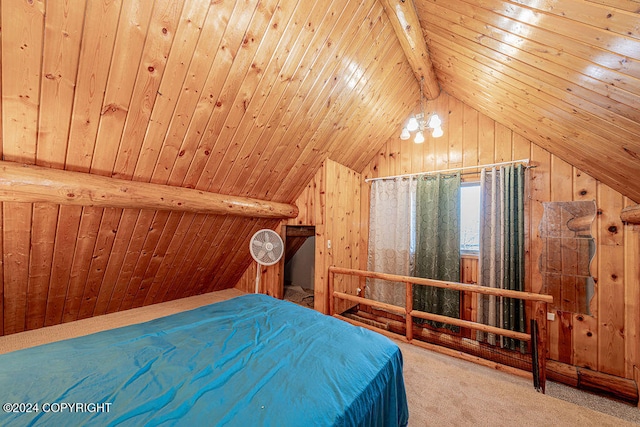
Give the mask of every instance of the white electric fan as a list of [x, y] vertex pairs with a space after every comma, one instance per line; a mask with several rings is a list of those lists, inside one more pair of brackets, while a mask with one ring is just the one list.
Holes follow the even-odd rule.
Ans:
[[250, 252], [253, 258], [259, 265], [256, 266], [256, 278], [255, 293], [258, 293], [259, 289], [260, 273], [260, 265], [269, 266], [278, 262], [282, 256], [284, 251], [284, 244], [278, 233], [270, 229], [263, 229], [256, 232], [250, 240]]

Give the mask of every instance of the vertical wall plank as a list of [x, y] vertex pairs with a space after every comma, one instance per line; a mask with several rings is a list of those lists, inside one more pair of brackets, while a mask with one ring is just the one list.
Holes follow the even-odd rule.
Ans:
[[625, 342], [624, 332], [625, 302], [625, 284], [623, 224], [620, 219], [620, 212], [623, 206], [623, 199], [621, 195], [603, 184], [599, 183], [597, 188], [599, 205], [598, 231], [597, 236], [601, 252], [598, 258], [598, 276], [597, 280], [598, 296], [598, 371], [624, 377], [625, 371], [624, 354]]
[[[532, 144], [531, 147], [531, 163], [537, 167], [532, 169], [530, 175], [531, 200], [530, 213], [530, 247], [531, 261], [533, 265], [538, 265], [539, 260], [543, 250], [543, 242], [540, 238], [539, 225], [543, 215], [544, 209], [542, 203], [551, 199], [551, 157], [549, 153], [541, 148]], [[559, 354], [558, 342], [561, 331], [561, 320], [557, 316], [554, 321], [547, 322], [548, 344], [548, 357], [554, 360], [558, 360]], [[547, 289], [543, 289], [543, 282], [542, 277], [538, 268], [532, 268], [530, 272], [531, 276], [529, 281], [532, 291], [538, 293], [548, 293]]]
[[495, 122], [495, 129], [494, 127], [495, 137], [495, 147], [494, 145], [495, 152], [493, 161], [497, 163], [509, 161], [515, 158], [512, 155], [512, 131], [505, 126]]
[[[333, 220], [335, 213], [336, 195], [337, 189], [331, 185], [335, 178], [335, 173], [333, 163], [327, 160], [323, 164], [324, 179], [326, 183], [325, 192], [326, 199], [325, 206], [327, 217], [332, 219], [324, 224], [324, 234], [325, 250], [324, 267], [325, 269], [336, 263], [335, 254], [338, 249], [336, 240], [333, 235], [335, 227]], [[342, 289], [342, 284], [345, 277], [336, 276], [334, 283], [334, 290]], [[395, 176], [395, 169], [388, 171]], [[328, 300], [332, 296], [327, 294], [326, 299]], [[396, 162], [389, 162], [394, 167]]]
[[368, 225], [370, 212], [370, 194], [371, 184], [365, 180], [370, 178], [372, 173], [369, 165], [361, 172], [360, 195], [360, 222], [358, 226], [360, 231], [359, 258], [360, 262], [357, 269], [367, 270], [368, 258], [368, 249], [369, 229]]
[[481, 114], [478, 120], [478, 158], [479, 164], [490, 164], [495, 162], [495, 121], [486, 116]]
[[[437, 138], [433, 138], [428, 132], [425, 136], [425, 143], [422, 147], [435, 147], [433, 151], [435, 163], [433, 170], [449, 169], [449, 142], [450, 132], [444, 132], [444, 136]], [[448, 97], [439, 97], [429, 103], [434, 105], [434, 112], [437, 112], [442, 121], [442, 125], [443, 129], [449, 129], [450, 119], [450, 112], [449, 108]]]
[[624, 328], [625, 334], [625, 376], [629, 378], [639, 379], [635, 376], [640, 368], [640, 285], [640, 263], [633, 261], [640, 259], [640, 225], [625, 224], [625, 229], [625, 283], [625, 324]]
[[[577, 366], [584, 367], [594, 370], [598, 370], [598, 324], [597, 320], [598, 316], [597, 310], [598, 292], [594, 292], [594, 294], [590, 301], [586, 301], [589, 305], [590, 315], [582, 314], [574, 314], [573, 319], [573, 329], [572, 333], [573, 345], [573, 364]], [[573, 199], [577, 201], [585, 201], [596, 200], [596, 180], [576, 168], [573, 168]], [[590, 272], [593, 277], [598, 278], [597, 262], [593, 261], [590, 266]], [[596, 238], [598, 220], [594, 219], [591, 231], [591, 235]]]
[[412, 151], [415, 144], [410, 140], [402, 141], [397, 139], [399, 148], [398, 153], [400, 169], [396, 172], [399, 174], [406, 174], [411, 173], [412, 163]]
[[479, 143], [478, 141], [479, 127], [478, 120], [478, 112], [465, 104], [463, 104], [463, 123], [462, 146], [463, 167], [476, 166], [474, 165], [483, 164], [479, 161], [478, 152]]
[[[575, 309], [576, 293], [575, 280], [569, 280], [563, 276], [558, 282], [558, 295], [559, 301], [555, 302], [554, 306], [560, 308], [556, 312], [557, 320], [550, 325], [549, 329], [555, 338], [554, 343], [554, 349], [557, 353], [556, 360], [569, 364], [573, 364], [573, 320]], [[570, 164], [554, 156], [551, 156], [550, 173], [554, 182], [561, 182], [570, 183], [573, 175], [573, 169]], [[550, 201], [559, 202], [572, 201], [573, 197], [573, 189], [571, 185], [551, 185]], [[570, 268], [569, 263], [565, 256], [566, 252], [562, 244], [558, 247], [559, 251], [555, 256], [561, 265], [561, 269]]]
[[449, 121], [447, 125], [448, 150], [448, 167], [453, 168], [462, 167], [464, 159], [463, 145], [464, 123], [464, 111], [463, 104], [455, 98], [449, 96], [448, 101], [448, 119]]

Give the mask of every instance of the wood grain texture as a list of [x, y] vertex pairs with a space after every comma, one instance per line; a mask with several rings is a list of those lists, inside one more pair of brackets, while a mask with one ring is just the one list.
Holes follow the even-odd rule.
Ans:
[[640, 224], [640, 205], [636, 204], [627, 206], [621, 210], [621, 220], [628, 223], [635, 224]]
[[427, 46], [422, 35], [420, 23], [412, 0], [405, 0], [401, 1], [393, 0], [380, 0], [390, 20], [399, 41], [417, 79], [423, 85], [425, 96], [429, 99], [436, 99], [441, 91], [430, 58]]
[[157, 210], [185, 211], [223, 215], [227, 214], [263, 218], [292, 218], [297, 216], [298, 210], [295, 205], [266, 201], [245, 197], [231, 196], [185, 188], [113, 178], [109, 178], [100, 176], [0, 161], [0, 169], [2, 173], [0, 180], [0, 200], [13, 202], [28, 203], [44, 202], [65, 205], [100, 207], [110, 207]]
[[[633, 202], [588, 174], [500, 124], [454, 99], [446, 102], [448, 95], [441, 95], [440, 99], [427, 103], [429, 111], [435, 111], [449, 119], [443, 127], [445, 134], [451, 131], [450, 126], [463, 127], [453, 131], [453, 135], [461, 135], [462, 144], [456, 144], [449, 138], [448, 144], [440, 144], [440, 139], [428, 138], [422, 145], [392, 137], [363, 171], [363, 178], [383, 177], [402, 172], [413, 173], [458, 166], [457, 159], [462, 157], [464, 166], [492, 163], [497, 161], [529, 158], [534, 168], [528, 171], [526, 216], [526, 289], [535, 293], [543, 292], [538, 263], [543, 250], [539, 227], [543, 214], [542, 203], [552, 201], [595, 200], [599, 214], [591, 229], [597, 246], [590, 270], [596, 282], [594, 297], [589, 301], [591, 314], [575, 313], [559, 308], [551, 310], [555, 315], [555, 320], [546, 322], [550, 359], [608, 374], [631, 379], [638, 363], [637, 332], [640, 322], [636, 305], [639, 286], [637, 267], [640, 263], [637, 252], [638, 242], [637, 231], [632, 224], [623, 225], [619, 215], [620, 211]], [[462, 264], [465, 282], [472, 281], [473, 273], [467, 271], [472, 263], [465, 259]], [[463, 301], [464, 312], [473, 320], [473, 302]], [[368, 221], [368, 205], [361, 208], [363, 231]], [[361, 238], [361, 259], [366, 256], [367, 241]], [[362, 182], [361, 194], [368, 194], [370, 184]], [[465, 175], [465, 180], [478, 180], [477, 175]], [[454, 117], [462, 114], [462, 121]], [[551, 288], [548, 293], [557, 295]], [[559, 291], [556, 298], [562, 299]]]
[[[631, 195], [628, 188], [640, 148], [634, 141], [638, 141], [638, 49], [633, 47], [637, 40], [637, 14], [613, 4], [606, 5], [569, 1], [550, 7], [544, 3], [512, 2], [493, 0], [480, 3], [461, 0], [443, 3], [433, 0], [416, 1], [416, 6], [438, 78], [444, 91], [487, 115], [633, 199], [639, 195]], [[612, 172], [617, 166], [622, 173]]]

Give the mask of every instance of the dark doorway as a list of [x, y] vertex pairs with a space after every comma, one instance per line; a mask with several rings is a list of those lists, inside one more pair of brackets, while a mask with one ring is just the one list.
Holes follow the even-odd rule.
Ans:
[[310, 308], [314, 308], [314, 285], [315, 263], [315, 226], [286, 226], [285, 256], [284, 279], [284, 299]]

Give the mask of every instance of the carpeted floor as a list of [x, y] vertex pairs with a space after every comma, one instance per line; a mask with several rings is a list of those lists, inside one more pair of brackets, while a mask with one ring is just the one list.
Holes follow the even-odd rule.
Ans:
[[[465, 361], [440, 354], [398, 341], [405, 361], [405, 382], [409, 401], [410, 417], [409, 426], [595, 426], [614, 426], [637, 425], [633, 422], [640, 422], [640, 410], [635, 407], [597, 396], [589, 396], [585, 393], [571, 388], [570, 393], [576, 404], [552, 396], [553, 389], [561, 385], [547, 384], [547, 395], [536, 392], [529, 380]], [[605, 408], [627, 419], [612, 416], [580, 405], [595, 401], [599, 402], [599, 408]]]
[[309, 289], [305, 289], [300, 286], [294, 285], [290, 286], [284, 286], [284, 299], [309, 308], [314, 308], [314, 295], [313, 290]]
[[[409, 404], [411, 427], [439, 426], [620, 426], [640, 424], [640, 412], [637, 408], [572, 389], [548, 383], [548, 394], [544, 395], [536, 392], [528, 380], [468, 362], [439, 354], [405, 343], [397, 342], [403, 352], [405, 380]], [[0, 337], [0, 353], [135, 323], [142, 322], [241, 295], [241, 291], [229, 289], [224, 291], [183, 299], [17, 334]], [[556, 398], [551, 395], [565, 393], [571, 397]], [[619, 415], [616, 417], [602, 412], [608, 412]]]

